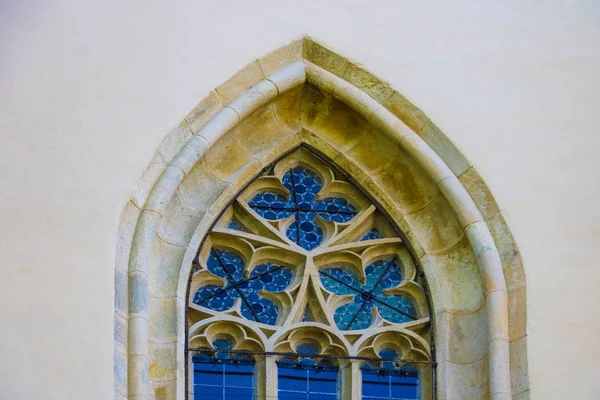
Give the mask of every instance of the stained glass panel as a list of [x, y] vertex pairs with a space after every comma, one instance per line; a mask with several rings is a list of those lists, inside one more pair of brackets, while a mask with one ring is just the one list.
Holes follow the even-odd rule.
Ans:
[[286, 237], [307, 250], [313, 250], [323, 242], [323, 231], [317, 221], [317, 216], [327, 221], [342, 223], [348, 222], [359, 212], [348, 200], [337, 197], [328, 197], [317, 201], [317, 195], [321, 190], [323, 186], [321, 178], [307, 168], [301, 167], [296, 167], [291, 169], [283, 176], [282, 183], [289, 192], [288, 197], [272, 192], [263, 192], [253, 197], [248, 203], [259, 215], [268, 220], [280, 220], [294, 215], [294, 222], [286, 229]]
[[292, 279], [292, 272], [287, 268], [273, 264], [262, 264], [255, 267], [247, 280], [243, 275], [244, 265], [241, 257], [232, 252], [214, 249], [209, 256], [207, 264], [207, 269], [215, 275], [226, 279], [227, 283], [225, 287], [214, 285], [207, 285], [200, 288], [196, 293], [194, 303], [216, 311], [225, 311], [232, 308], [236, 299], [241, 298], [241, 313], [245, 318], [274, 326], [277, 321], [279, 311], [277, 307], [272, 301], [260, 296], [260, 291], [278, 292], [282, 291], [288, 287]]
[[325, 289], [338, 295], [344, 295], [355, 294], [353, 301], [344, 304], [337, 308], [334, 315], [334, 319], [339, 329], [346, 330], [352, 330], [365, 329], [371, 326], [372, 322], [371, 308], [377, 307], [381, 316], [390, 322], [399, 323], [417, 319], [415, 310], [410, 300], [404, 296], [398, 295], [387, 295], [382, 292], [387, 289], [397, 287], [403, 279], [400, 265], [397, 258], [390, 258], [376, 261], [368, 265], [365, 271], [366, 279], [365, 284], [361, 284], [353, 272], [346, 268], [337, 267], [329, 268], [320, 271], [321, 281]]
[[383, 359], [389, 360], [381, 362], [379, 366], [367, 363], [361, 365], [362, 377], [362, 400], [415, 400], [419, 399], [419, 378], [418, 371], [410, 365], [397, 365], [393, 360], [398, 357], [397, 353], [391, 349], [384, 349], [378, 355]]

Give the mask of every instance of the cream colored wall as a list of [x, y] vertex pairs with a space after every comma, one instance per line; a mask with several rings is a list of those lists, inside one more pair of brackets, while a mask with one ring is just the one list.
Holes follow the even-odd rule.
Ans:
[[210, 90], [249, 62], [306, 32], [387, 80], [430, 116], [471, 160], [491, 188], [517, 239], [527, 272], [530, 374], [533, 399], [592, 399], [600, 387], [599, 307], [600, 274], [597, 270], [600, 185], [595, 166], [600, 142], [600, 77], [600, 6], [585, 2], [519, 2], [473, 1], [451, 2], [357, 1], [220, 1], [173, 2], [107, 1], [7, 1], [0, 4], [0, 205], [0, 399], [109, 399], [113, 394], [112, 367], [113, 256], [119, 215], [131, 190], [164, 135]]

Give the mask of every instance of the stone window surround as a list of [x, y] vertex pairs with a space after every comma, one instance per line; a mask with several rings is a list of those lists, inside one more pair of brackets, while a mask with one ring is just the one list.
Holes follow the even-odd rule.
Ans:
[[[188, 351], [186, 368], [191, 368], [193, 355], [197, 354], [189, 349], [210, 348], [213, 341], [220, 337], [226, 337], [234, 344], [234, 348], [260, 352], [293, 352], [297, 345], [309, 341], [316, 344], [329, 356], [342, 356], [336, 360], [340, 370], [340, 397], [346, 399], [360, 400], [362, 396], [362, 375], [360, 369], [365, 360], [350, 360], [344, 357], [376, 357], [383, 344], [394, 349], [402, 358], [414, 361], [411, 365], [419, 372], [420, 390], [423, 399], [431, 399], [433, 368], [429, 341], [433, 341], [432, 333], [429, 329], [431, 305], [416, 265], [418, 261], [407, 247], [402, 233], [365, 192], [347, 177], [336, 181], [335, 174], [344, 174], [303, 142], [282, 155], [263, 170], [273, 169], [274, 176], [258, 177], [252, 179], [219, 215], [203, 239], [197, 255], [197, 270], [191, 276], [188, 304], [188, 322], [193, 312], [193, 324], [186, 326]], [[282, 320], [277, 324], [267, 327], [248, 316], [241, 318], [241, 309], [236, 307], [223, 312], [204, 309], [193, 303], [195, 294], [204, 282], [215, 284], [214, 274], [206, 274], [208, 261], [214, 246], [239, 254], [247, 268], [261, 264], [265, 258], [279, 265], [287, 266], [298, 273], [288, 289], [293, 295], [279, 297]], [[357, 216], [346, 223], [343, 231], [338, 231], [338, 225], [331, 222], [323, 227], [329, 237], [315, 249], [308, 249], [283, 243], [288, 219], [268, 222], [251, 210], [250, 201], [257, 193], [282, 191], [280, 184], [283, 174], [297, 166], [305, 166], [324, 179], [323, 191], [329, 195], [351, 199], [351, 203], [357, 206]], [[313, 285], [322, 286], [321, 279], [314, 280], [313, 273], [342, 263], [359, 278], [365, 278], [363, 267], [377, 260], [391, 260], [397, 257], [403, 277], [395, 292], [411, 299], [416, 316], [413, 320], [386, 324], [379, 313], [373, 326], [366, 329], [339, 331], [332, 316], [342, 297], [331, 296], [326, 299]], [[256, 355], [257, 395], [276, 399], [278, 387], [276, 362], [282, 357]], [[262, 235], [228, 229], [229, 223], [235, 217]], [[368, 230], [376, 226], [387, 236], [373, 241], [358, 240]], [[318, 312], [322, 317], [307, 323], [299, 323], [305, 309]], [[263, 246], [255, 250], [247, 240], [256, 241], [260, 235], [264, 238]], [[194, 391], [193, 380], [188, 374], [188, 399], [192, 399]], [[360, 261], [351, 257], [347, 251], [363, 249]]]
[[[261, 161], [274, 158], [290, 142], [256, 155], [257, 162], [221, 177], [226, 187], [210, 208], [202, 211], [202, 219], [191, 232], [177, 232], [173, 227], [190, 217], [173, 205], [182, 198], [181, 184], [194, 168], [209, 162], [205, 156], [212, 151], [221, 148], [223, 157], [227, 154], [227, 134], [252, 118], [256, 111], [277, 101], [302, 86], [312, 85], [346, 105], [395, 143], [419, 165], [438, 188], [442, 198], [460, 224], [477, 261], [485, 294], [485, 307], [468, 314], [449, 312], [438, 294], [435, 306], [438, 332], [448, 338], [447, 343], [438, 347], [440, 363], [449, 373], [438, 378], [438, 398], [457, 398], [463, 389], [451, 379], [468, 365], [481, 372], [466, 374], [481, 383], [486, 397], [497, 399], [528, 398], [525, 320], [525, 284], [518, 251], [491, 195], [470, 164], [422, 112], [386, 84], [360, 67], [306, 37], [290, 44], [247, 66], [203, 100], [162, 143], [126, 206], [122, 216], [116, 253], [115, 338], [115, 391], [117, 399], [182, 398], [184, 392], [181, 350], [176, 341], [182, 341], [183, 311], [177, 299], [185, 298], [185, 285], [193, 255], [212, 218], [241, 187], [240, 183], [248, 180], [258, 173]], [[435, 241], [409, 224], [405, 230], [423, 266], [428, 282], [435, 281], [435, 267], [443, 251], [437, 252], [427, 242]], [[452, 342], [453, 333], [459, 337], [465, 333], [485, 337], [487, 355], [478, 361], [454, 362], [450, 359], [453, 351], [461, 355], [461, 341]], [[285, 122], [285, 118], [279, 118], [280, 125], [297, 132], [293, 140], [315, 144], [337, 162], [344, 161], [344, 152], [340, 153], [304, 127]], [[176, 327], [174, 346], [155, 340], [166, 322]], [[155, 287], [176, 289], [177, 296], [167, 299], [152, 295]], [[157, 262], [170, 276], [156, 275], [153, 270]], [[180, 249], [176, 257], [163, 249], [170, 246]], [[358, 175], [372, 172], [367, 168], [354, 172], [349, 164], [347, 170]], [[164, 316], [160, 323], [156, 323], [156, 315]], [[448, 282], [438, 282], [442, 291]], [[483, 334], [475, 327], [485, 326]], [[506, 254], [512, 249], [512, 259]]]

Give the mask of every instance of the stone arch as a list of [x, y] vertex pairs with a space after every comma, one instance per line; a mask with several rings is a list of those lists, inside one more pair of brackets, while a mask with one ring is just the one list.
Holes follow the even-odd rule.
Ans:
[[124, 209], [119, 230], [115, 267], [115, 390], [117, 399], [184, 399], [185, 388], [184, 348], [185, 334], [185, 314], [190, 266], [201, 241], [220, 211], [262, 168], [287, 151], [303, 144], [324, 154], [370, 192], [403, 230], [424, 271], [434, 305], [439, 398], [479, 398], [510, 399], [528, 391], [525, 339], [525, 280], [517, 248], [491, 194], [475, 170], [437, 127], [418, 109], [388, 85], [359, 66], [306, 37], [249, 64], [229, 80], [215, 89], [165, 138]]

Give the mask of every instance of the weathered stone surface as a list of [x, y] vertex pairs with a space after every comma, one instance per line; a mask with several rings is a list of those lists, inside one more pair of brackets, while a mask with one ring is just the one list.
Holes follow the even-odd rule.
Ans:
[[252, 157], [247, 150], [239, 145], [231, 132], [222, 137], [207, 151], [205, 156], [207, 169], [215, 176], [223, 181], [227, 181], [228, 177], [238, 172], [244, 166], [249, 163]]
[[489, 399], [488, 372], [488, 360], [485, 356], [484, 358], [474, 363], [466, 364], [455, 364], [447, 361], [441, 362], [438, 366], [439, 376], [438, 387], [445, 389], [441, 391], [440, 389], [438, 399], [443, 400]]
[[258, 62], [265, 76], [268, 77], [278, 71], [283, 67], [297, 60], [302, 58], [304, 40], [300, 39], [292, 42], [270, 53], [264, 57], [258, 59]]
[[501, 214], [497, 214], [486, 222], [498, 250], [502, 264], [508, 292], [511, 292], [517, 289], [525, 286], [525, 273], [523, 268], [521, 256], [508, 225]]
[[149, 348], [149, 353], [150, 359], [148, 372], [149, 380], [156, 382], [163, 381], [161, 382], [171, 381], [177, 378], [176, 354], [178, 343], [157, 343], [151, 342]]
[[[406, 214], [410, 214], [423, 209], [430, 204], [439, 196], [439, 192], [435, 184], [428, 177], [423, 169], [412, 159], [408, 155], [404, 150], [397, 145], [390, 144], [391, 149], [395, 149], [395, 155], [390, 158], [390, 162], [386, 164], [379, 170], [373, 173], [374, 179], [384, 187], [389, 188], [388, 192], [402, 212]], [[381, 145], [372, 144], [377, 149], [381, 149]], [[353, 150], [364, 144], [361, 142]]]
[[366, 93], [381, 104], [385, 104], [395, 92], [388, 83], [383, 81], [379, 78], [369, 72], [364, 68], [354, 63], [349, 63], [349, 64], [343, 76], [344, 79]]
[[258, 158], [279, 140], [284, 134], [283, 129], [278, 122], [271, 106], [268, 105], [260, 108], [244, 120], [234, 129], [233, 134], [239, 145], [243, 148], [255, 158]]
[[418, 133], [423, 139], [449, 167], [456, 176], [459, 176], [472, 166], [464, 156], [455, 146], [441, 130], [430, 121], [429, 120]]
[[317, 43], [308, 38], [304, 40], [303, 56], [304, 58], [334, 74], [341, 77], [347, 69], [349, 63], [348, 60]]
[[116, 346], [115, 347], [117, 350], [124, 354], [126, 353], [127, 343], [127, 319], [123, 316], [115, 313], [113, 334]]
[[460, 181], [471, 197], [485, 220], [486, 220], [494, 216], [500, 211], [494, 197], [481, 177], [474, 168], [471, 167], [458, 177]]
[[216, 88], [216, 91], [221, 100], [224, 105], [228, 104], [260, 81], [266, 78], [265, 77], [259, 65], [258, 61], [254, 61], [246, 66], [220, 86]]
[[162, 141], [157, 151], [166, 163], [169, 163], [185, 145], [191, 138], [193, 134], [186, 120], [182, 120], [180, 124], [171, 131]]
[[203, 157], [184, 179], [178, 190], [183, 200], [188, 204], [199, 210], [207, 210], [221, 194], [229, 184], [223, 181], [218, 179], [207, 171], [206, 161]]
[[438, 353], [438, 361], [448, 361], [459, 364], [465, 364], [477, 362], [483, 358], [488, 352], [487, 319], [485, 308], [477, 312], [469, 314], [456, 314], [445, 312], [436, 315], [436, 346]]
[[243, 120], [258, 109], [264, 106], [277, 97], [278, 91], [277, 86], [270, 80], [262, 80], [240, 96], [233, 100], [227, 107], [236, 111], [241, 120]]
[[141, 177], [136, 184], [134, 190], [131, 195], [131, 199], [139, 209], [143, 209], [148, 198], [157, 181], [162, 174], [166, 167], [166, 165], [159, 153], [157, 151], [154, 155], [148, 166]]
[[193, 207], [184, 201], [179, 191], [176, 191], [170, 202], [163, 212], [163, 216], [157, 232], [158, 236], [167, 242], [179, 246], [184, 247], [188, 244], [190, 239], [205, 211]]
[[127, 360], [124, 354], [119, 352], [115, 351], [113, 361], [113, 373], [115, 380], [115, 388], [119, 393], [126, 394], [127, 392]]
[[128, 305], [127, 301], [128, 291], [128, 276], [127, 272], [119, 269], [115, 269], [115, 275], [114, 279], [115, 289], [115, 297], [114, 301], [115, 307], [115, 311], [119, 313], [123, 316], [126, 316], [128, 313]]
[[145, 209], [154, 211], [162, 215], [165, 208], [170, 201], [174, 193], [184, 177], [184, 171], [179, 167], [171, 165], [166, 168], [159, 179], [148, 197]]
[[301, 129], [300, 118], [300, 108], [302, 91], [302, 87], [298, 87], [277, 97], [271, 104], [275, 117], [283, 130], [291, 132], [297, 132]]
[[[149, 261], [148, 272], [149, 282], [149, 286], [148, 290], [150, 295], [156, 297], [173, 297], [177, 295], [178, 283], [178, 279], [184, 255], [187, 248], [170, 244], [159, 238], [156, 238]], [[196, 224], [194, 229], [198, 226]]]
[[412, 133], [403, 138], [400, 143], [403, 149], [426, 171], [428, 176], [437, 184], [446, 179], [455, 176], [449, 168], [434, 150], [420, 137], [416, 133]]
[[147, 272], [147, 257], [150, 252], [156, 231], [161, 218], [159, 214], [153, 211], [145, 210], [140, 214], [136, 227], [132, 243], [128, 272], [137, 271]]
[[416, 107], [410, 102], [399, 92], [395, 91], [384, 104], [385, 107], [416, 132], [419, 133], [428, 120], [427, 116], [418, 108]]
[[429, 256], [434, 266], [442, 290], [441, 290], [444, 301], [443, 310], [458, 313], [470, 313], [480, 310], [484, 305], [484, 288], [478, 264], [466, 238], [459, 242], [459, 244], [445, 252]]
[[463, 228], [467, 228], [468, 226], [477, 222], [483, 222], [483, 218], [469, 195], [457, 177], [452, 176], [452, 177], [445, 179], [437, 185], [452, 207]]
[[529, 381], [527, 355], [527, 336], [524, 336], [516, 340], [510, 342], [510, 357], [511, 373], [512, 389], [514, 394], [522, 393], [529, 390]]
[[149, 317], [149, 339], [151, 342], [162, 343], [171, 343], [177, 341], [177, 300], [175, 297], [165, 298], [158, 298], [150, 296], [149, 299], [150, 310]]
[[152, 381], [153, 400], [170, 400], [176, 398], [176, 392], [177, 388], [176, 381]]
[[524, 336], [527, 334], [526, 325], [527, 317], [526, 290], [525, 286], [508, 294], [509, 329], [509, 334], [510, 340], [514, 340]]
[[531, 399], [530, 390], [528, 390], [521, 393], [514, 395], [513, 398], [515, 400], [529, 400]]
[[148, 310], [148, 279], [146, 274], [140, 272], [130, 273], [128, 283], [129, 281], [129, 310], [130, 316], [133, 314], [146, 314]]
[[418, 237], [422, 244], [428, 254], [433, 254], [445, 251], [453, 247], [465, 236], [461, 226], [449, 204], [444, 197], [439, 196], [421, 210], [406, 216], [407, 221]]
[[117, 245], [115, 251], [115, 269], [123, 271], [128, 271], [129, 265], [132, 244], [137, 225], [141, 212], [139, 208], [132, 201], [128, 201], [124, 209], [119, 222]]
[[303, 127], [322, 137], [333, 145], [337, 149], [342, 152], [353, 147], [360, 139], [364, 135], [368, 128], [368, 124], [367, 120], [341, 101], [335, 99], [316, 88], [312, 86], [307, 86], [303, 92], [303, 97], [301, 107], [301, 120]]
[[205, 98], [186, 116], [186, 120], [194, 135], [196, 134], [208, 120], [220, 110], [223, 106], [219, 97], [215, 91], [213, 91]]

